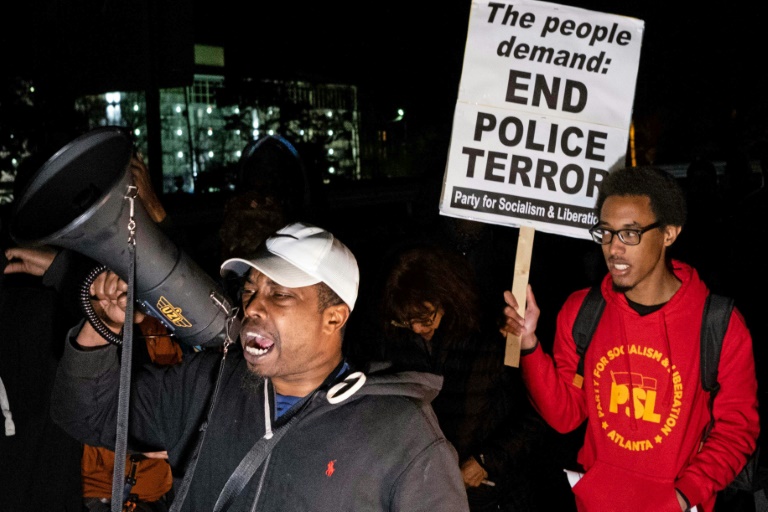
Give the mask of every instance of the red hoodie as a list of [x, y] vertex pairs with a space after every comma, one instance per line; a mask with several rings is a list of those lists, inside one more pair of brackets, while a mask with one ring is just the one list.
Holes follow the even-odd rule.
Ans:
[[572, 293], [559, 313], [552, 357], [539, 349], [523, 358], [521, 368], [533, 405], [552, 427], [562, 433], [572, 431], [588, 418], [584, 444], [577, 455], [586, 473], [573, 488], [579, 511], [597, 511], [680, 512], [674, 489], [679, 489], [700, 512], [712, 512], [717, 491], [724, 488], [741, 469], [755, 448], [759, 430], [757, 387], [751, 337], [740, 312], [734, 309], [722, 347], [718, 378], [721, 387], [714, 406], [715, 426], [706, 443], [701, 445], [702, 435], [709, 420], [708, 393], [703, 391], [700, 380], [700, 331], [703, 309], [708, 290], [693, 267], [673, 260], [674, 273], [683, 283], [669, 302], [653, 313], [641, 316], [629, 306], [624, 295], [613, 291], [610, 275], [605, 276], [601, 286], [606, 306], [585, 357], [583, 388], [571, 384], [579, 361], [571, 331], [578, 311], [588, 289]]

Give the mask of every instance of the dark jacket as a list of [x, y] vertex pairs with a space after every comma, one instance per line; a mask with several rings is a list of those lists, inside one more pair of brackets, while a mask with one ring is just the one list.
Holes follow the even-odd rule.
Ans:
[[0, 414], [0, 512], [25, 512], [35, 510], [44, 510], [54, 512], [80, 512], [82, 505], [80, 469], [82, 446], [50, 420], [51, 395], [56, 369], [62, 350], [61, 338], [75, 319], [56, 292], [43, 286], [40, 278], [24, 274], [0, 274], [0, 379], [7, 395], [9, 410], [15, 431], [14, 435], [6, 435], [4, 427], [7, 420]]
[[[344, 401], [334, 404], [328, 402], [329, 386], [349, 375], [345, 372], [337, 378], [331, 378], [314, 393], [230, 510], [249, 511], [255, 498], [258, 502], [257, 511], [373, 511], [377, 510], [440, 511], [467, 511], [467, 503], [455, 451], [443, 436], [429, 403], [440, 389], [441, 377], [412, 371], [396, 374], [368, 373], [364, 385]], [[168, 369], [148, 368], [133, 378], [129, 445], [136, 450], [166, 449], [177, 478], [182, 476], [207, 412], [221, 360], [219, 352], [205, 351], [186, 357], [183, 363]], [[238, 346], [233, 345], [225, 359], [219, 391], [183, 511], [211, 511], [223, 486], [248, 451], [270, 428], [274, 430], [289, 418], [291, 411], [274, 421], [274, 391], [269, 380], [261, 380], [256, 387], [244, 385], [249, 371]], [[80, 351], [68, 342], [56, 382], [54, 418], [68, 433], [88, 443], [114, 447], [119, 371], [117, 348], [111, 345], [95, 351]], [[269, 397], [270, 416], [265, 418], [264, 396]]]
[[[414, 370], [431, 371], [444, 377], [443, 387], [432, 404], [446, 438], [455, 446], [461, 463], [473, 456], [486, 470], [493, 485], [484, 484], [467, 490], [471, 510], [503, 510], [520, 512], [549, 509], [536, 489], [544, 475], [547, 461], [543, 460], [547, 437], [553, 433], [528, 403], [518, 369], [504, 366], [505, 339], [498, 334], [491, 336], [478, 333], [471, 334], [464, 339], [449, 338], [439, 328], [428, 345], [421, 337], [409, 331], [402, 331], [402, 337], [388, 342], [389, 357], [397, 367]], [[552, 489], [551, 472], [547, 485]]]

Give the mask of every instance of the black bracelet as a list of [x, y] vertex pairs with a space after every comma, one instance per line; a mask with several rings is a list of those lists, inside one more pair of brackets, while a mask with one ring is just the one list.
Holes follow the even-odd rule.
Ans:
[[532, 347], [528, 349], [524, 349], [520, 351], [520, 355], [523, 356], [529, 355], [536, 351], [536, 350], [539, 346], [539, 342], [537, 338], [536, 344]]

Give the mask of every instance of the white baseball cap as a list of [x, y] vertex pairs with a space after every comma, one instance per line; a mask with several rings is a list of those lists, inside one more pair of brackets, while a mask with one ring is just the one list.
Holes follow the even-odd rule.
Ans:
[[254, 259], [248, 260], [240, 258], [227, 259], [221, 266], [220, 274], [224, 276], [229, 270], [242, 276], [253, 267], [280, 285], [292, 288], [308, 286], [322, 282], [331, 288], [352, 310], [357, 298], [359, 283], [359, 270], [356, 259], [350, 250], [329, 232], [319, 227], [302, 223], [292, 223], [280, 229], [262, 243]]

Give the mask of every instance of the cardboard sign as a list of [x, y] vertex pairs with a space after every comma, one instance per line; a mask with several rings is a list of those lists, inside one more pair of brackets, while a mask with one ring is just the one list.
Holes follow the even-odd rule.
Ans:
[[512, 3], [472, 2], [464, 60], [440, 205], [440, 214], [502, 225], [532, 227], [540, 231], [589, 239], [588, 229], [597, 221], [593, 211], [598, 185], [611, 170], [624, 166], [626, 155], [644, 24], [641, 20], [544, 2], [526, 0]]

